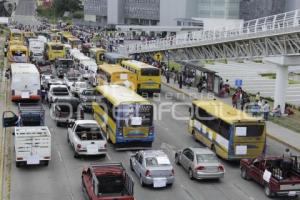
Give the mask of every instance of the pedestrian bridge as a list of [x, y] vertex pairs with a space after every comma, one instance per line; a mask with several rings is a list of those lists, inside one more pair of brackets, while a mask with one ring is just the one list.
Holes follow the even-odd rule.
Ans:
[[289, 56], [296, 55], [300, 55], [300, 10], [296, 10], [294, 11], [288, 12], [244, 22], [238, 29], [228, 30], [217, 30], [197, 31], [180, 33], [175, 36], [134, 44], [130, 44], [125, 47], [125, 51], [129, 54], [153, 54], [157, 52], [160, 52], [170, 59], [177, 60], [222, 59], [253, 58], [251, 59], [273, 56], [281, 56], [285, 55]]

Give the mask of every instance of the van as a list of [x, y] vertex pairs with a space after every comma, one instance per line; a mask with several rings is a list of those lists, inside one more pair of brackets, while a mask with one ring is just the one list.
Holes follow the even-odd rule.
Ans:
[[38, 70], [34, 64], [26, 63], [12, 63], [11, 66], [11, 100], [15, 102], [16, 101], [26, 100], [39, 101], [41, 97], [40, 96], [40, 91], [41, 87], [40, 82], [40, 75]]
[[81, 62], [79, 66], [79, 70], [83, 76], [83, 78], [88, 79], [91, 77], [89, 76], [94, 76], [96, 75], [98, 66], [97, 65], [95, 61], [91, 60], [85, 60], [81, 61]]

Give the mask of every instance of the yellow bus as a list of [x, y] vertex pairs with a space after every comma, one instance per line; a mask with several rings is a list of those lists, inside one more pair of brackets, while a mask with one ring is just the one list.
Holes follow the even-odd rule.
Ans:
[[89, 50], [90, 56], [91, 58], [95, 59], [96, 63], [99, 65], [103, 64], [104, 58], [104, 54], [106, 51], [105, 49], [101, 48], [92, 48]]
[[122, 66], [117, 65], [103, 64], [104, 65], [99, 65], [98, 72], [98, 81], [97, 81], [99, 85], [104, 85], [108, 84], [121, 85], [125, 87], [129, 88], [134, 91], [136, 91], [137, 87], [137, 79], [136, 74], [135, 74], [128, 70], [121, 67]]
[[81, 47], [82, 41], [78, 38], [74, 36], [69, 32], [68, 32], [64, 31], [66, 32], [61, 32], [60, 35], [61, 35], [61, 39], [62, 43], [71, 45], [72, 48], [76, 48], [79, 49]]
[[7, 53], [7, 63], [9, 67], [12, 63], [25, 63], [29, 62], [29, 55], [28, 48], [25, 46], [21, 44], [12, 44], [14, 45], [9, 45]]
[[10, 41], [15, 40], [24, 41], [24, 35], [22, 31], [18, 29], [10, 29], [10, 33], [9, 38]]
[[33, 38], [37, 37], [35, 33], [33, 32], [28, 31], [23, 33], [25, 38], [29, 39], [27, 38]]
[[66, 56], [66, 50], [64, 45], [60, 43], [53, 42], [49, 42], [45, 44], [45, 52], [44, 56], [46, 60], [53, 61], [57, 59], [58, 58], [65, 58]]
[[129, 60], [127, 61], [123, 61], [121, 65], [125, 68], [134, 73], [137, 75], [137, 91], [139, 94], [146, 93], [152, 94], [155, 93], [160, 93], [161, 87], [161, 81], [160, 70], [156, 67], [149, 65], [145, 63], [133, 60]]
[[216, 100], [194, 100], [190, 109], [190, 118], [188, 128], [189, 133], [198, 141], [215, 151], [217, 155], [227, 160], [238, 160], [244, 158], [254, 158], [264, 153], [266, 142], [266, 126], [264, 120], [250, 116], [242, 111], [238, 110], [223, 102]]
[[104, 53], [104, 59], [103, 57], [104, 63], [111, 64], [121, 64], [121, 62], [125, 60], [129, 60], [129, 58], [128, 57], [118, 53], [109, 52], [105, 52], [107, 53]]
[[53, 42], [60, 43], [61, 41], [61, 36], [57, 34], [50, 34], [50, 41]]
[[94, 119], [98, 122], [106, 136], [108, 141], [114, 144], [138, 144], [144, 146], [151, 146], [155, 138], [153, 118], [153, 106], [150, 102], [133, 91], [125, 87], [117, 85], [103, 85], [96, 87], [96, 101], [92, 103], [92, 110]]

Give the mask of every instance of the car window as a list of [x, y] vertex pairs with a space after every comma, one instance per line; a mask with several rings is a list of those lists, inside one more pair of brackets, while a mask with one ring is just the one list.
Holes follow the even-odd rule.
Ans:
[[193, 155], [193, 154], [190, 149], [187, 149], [183, 151], [183, 153], [189, 160], [193, 161], [194, 160]]
[[217, 157], [213, 154], [198, 154], [196, 155], [197, 163], [218, 163]]
[[138, 158], [138, 162], [142, 165], [143, 161], [143, 156], [141, 154]]
[[145, 158], [145, 162], [147, 167], [163, 166], [167, 166], [171, 165], [170, 160], [169, 161], [168, 157], [164, 156], [161, 156], [157, 157], [149, 157]]

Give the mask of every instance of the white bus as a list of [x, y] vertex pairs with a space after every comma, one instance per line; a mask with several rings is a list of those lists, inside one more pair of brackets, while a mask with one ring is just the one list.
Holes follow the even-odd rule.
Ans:
[[35, 65], [28, 63], [12, 63], [11, 66], [11, 100], [13, 101], [30, 100], [35, 101], [39, 101], [41, 97], [40, 96], [40, 91], [41, 87], [40, 82], [40, 75], [38, 70]]

